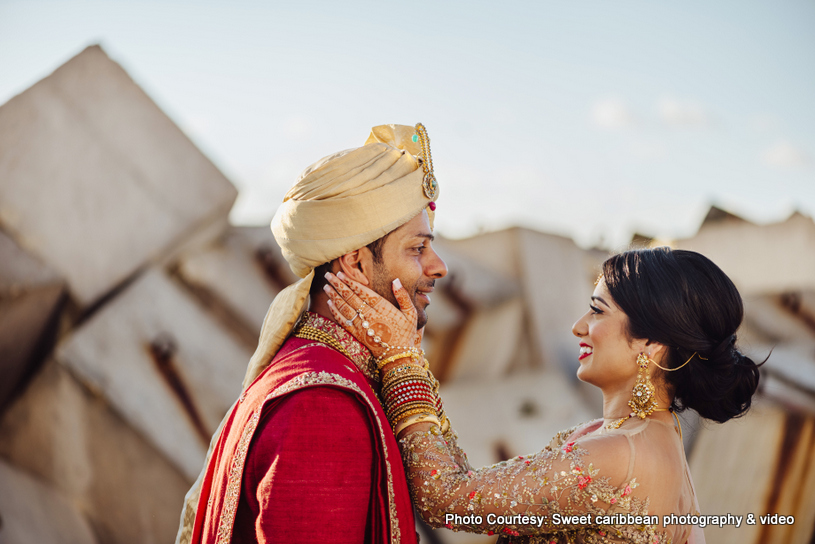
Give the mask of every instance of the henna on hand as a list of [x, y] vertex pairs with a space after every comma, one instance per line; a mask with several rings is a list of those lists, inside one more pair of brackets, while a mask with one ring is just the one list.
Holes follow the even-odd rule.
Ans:
[[397, 278], [393, 283], [394, 296], [399, 304], [398, 308], [370, 289], [339, 272], [336, 276], [330, 273], [325, 274], [329, 284], [324, 288], [329, 297], [329, 307], [336, 320], [351, 334], [361, 342], [377, 357], [395, 354], [397, 348], [411, 348], [421, 342], [421, 332], [416, 329], [417, 313], [407, 292]]

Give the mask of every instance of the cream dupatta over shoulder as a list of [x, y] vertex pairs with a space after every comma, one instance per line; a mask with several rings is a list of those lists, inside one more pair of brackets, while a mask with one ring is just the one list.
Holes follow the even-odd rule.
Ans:
[[[481, 469], [473, 469], [458, 446], [455, 433], [450, 430], [442, 436], [438, 430], [409, 432], [399, 441], [414, 503], [424, 519], [433, 526], [476, 532], [502, 535], [507, 542], [551, 543], [584, 542], [705, 544], [701, 528], [684, 525], [662, 525], [664, 515], [698, 514], [698, 507], [682, 444], [675, 426], [656, 420], [629, 420], [618, 430], [603, 429], [602, 419], [559, 433], [543, 451], [527, 456], [521, 456]], [[613, 514], [657, 516], [658, 523], [618, 523], [620, 517]], [[585, 516], [578, 523], [572, 516]]]

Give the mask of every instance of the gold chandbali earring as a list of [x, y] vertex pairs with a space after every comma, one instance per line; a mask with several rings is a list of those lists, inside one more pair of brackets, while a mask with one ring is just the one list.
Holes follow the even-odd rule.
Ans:
[[[707, 361], [708, 359], [703, 357], [695, 351], [683, 364], [673, 369], [662, 367], [643, 353], [640, 353], [637, 358], [637, 363], [639, 367], [638, 375], [632, 393], [632, 397], [628, 404], [632, 408], [633, 412], [617, 421], [606, 426], [607, 429], [617, 429], [628, 419], [635, 416], [643, 419], [655, 411], [670, 411], [670, 408], [658, 408], [655, 396], [655, 389], [650, 379], [647, 371], [649, 363], [652, 363], [663, 371], [672, 372], [676, 371], [686, 366], [697, 355], [699, 359]], [[681, 425], [680, 427], [680, 438], [681, 436]]]
[[654, 385], [650, 380], [648, 372], [649, 359], [645, 354], [640, 353], [637, 358], [637, 363], [639, 367], [638, 374], [632, 393], [632, 397], [628, 404], [633, 410], [632, 416], [636, 416], [643, 419], [655, 411], [658, 407], [655, 397], [656, 393]]
[[632, 393], [632, 397], [628, 404], [633, 411], [615, 423], [607, 425], [606, 429], [617, 429], [628, 419], [635, 416], [644, 419], [655, 411], [667, 411], [667, 409], [659, 409], [655, 398], [656, 394], [655, 388], [649, 377], [648, 371], [648, 367], [650, 360], [644, 353], [640, 353], [637, 358], [637, 364], [639, 368], [637, 378]]

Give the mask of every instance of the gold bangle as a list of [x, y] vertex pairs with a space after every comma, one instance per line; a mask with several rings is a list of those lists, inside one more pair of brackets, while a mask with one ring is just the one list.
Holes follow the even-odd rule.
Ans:
[[409, 412], [414, 411], [413, 413], [419, 413], [414, 410], [425, 411], [431, 413], [436, 413], [434, 407], [429, 403], [422, 401], [413, 401], [413, 402], [401, 405], [397, 409], [385, 411], [389, 420], [398, 420], [404, 418]]
[[436, 413], [435, 407], [426, 401], [422, 400], [416, 400], [410, 402], [404, 403], [393, 409], [389, 408], [386, 411], [386, 416], [390, 419], [399, 419], [403, 412], [409, 411], [411, 409], [428, 407], [429, 412]]
[[414, 347], [398, 346], [388, 346], [381, 356], [377, 357], [377, 361], [383, 359], [386, 354], [393, 350], [400, 350], [404, 352], [416, 353], [417, 354], [424, 358], [424, 352], [422, 349]]
[[429, 422], [440, 425], [438, 418], [434, 415], [426, 413], [422, 413], [409, 417], [402, 421], [396, 423], [393, 428], [395, 437], [404, 429], [410, 426], [418, 423]]
[[[414, 347], [407, 347], [391, 346], [384, 352], [382, 356], [378, 357], [375, 361], [379, 369], [386, 364], [385, 360], [384, 355], [394, 349], [403, 350], [399, 353], [410, 354], [410, 358], [415, 358], [421, 360], [425, 356], [424, 350]], [[391, 356], [397, 358], [399, 357], [393, 356]]]
[[425, 405], [420, 407], [408, 410], [401, 412], [397, 415], [391, 417], [397, 422], [409, 416], [422, 413], [433, 413], [433, 409], [429, 405]]
[[[385, 408], [386, 414], [389, 418], [395, 414], [399, 412], [413, 407], [420, 406], [432, 406], [432, 404], [426, 400], [422, 399], [419, 399], [401, 403], [397, 406], [389, 406]], [[434, 405], [432, 412], [436, 412]]]
[[390, 374], [385, 376], [381, 379], [382, 387], [383, 391], [390, 388], [393, 385], [407, 379], [414, 379], [428, 382], [433, 390], [433, 384], [431, 383], [425, 372], [414, 371], [409, 372], [401, 372], [394, 375]]
[[426, 376], [416, 375], [406, 375], [404, 376], [399, 376], [389, 380], [382, 385], [381, 392], [382, 396], [383, 396], [394, 387], [407, 381], [413, 381], [425, 385], [429, 388], [429, 392], [436, 397], [437, 393], [433, 386], [433, 384]]
[[407, 379], [415, 378], [416, 379], [420, 379], [428, 382], [432, 386], [434, 385], [432, 381], [425, 371], [417, 367], [408, 370], [393, 374], [385, 375], [388, 377], [383, 377], [383, 385], [393, 383]]
[[398, 374], [407, 373], [416, 367], [416, 365], [409, 363], [404, 363], [392, 368], [383, 374], [382, 375], [382, 379], [385, 380], [389, 378]]
[[406, 364], [393, 370], [389, 371], [382, 376], [382, 381], [383, 385], [404, 377], [420, 377], [423, 379], [429, 379], [428, 372], [417, 365]]
[[398, 359], [409, 358], [412, 360], [417, 358], [417, 355], [415, 353], [407, 352], [402, 352], [387, 358], [383, 360], [377, 360], [376, 364], [379, 371], [380, 370], [389, 363], [398, 360]]

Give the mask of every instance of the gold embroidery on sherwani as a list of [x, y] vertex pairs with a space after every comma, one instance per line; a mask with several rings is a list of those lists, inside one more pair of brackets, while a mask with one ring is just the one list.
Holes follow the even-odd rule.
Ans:
[[[242, 432], [240, 442], [234, 456], [228, 478], [223, 510], [220, 518], [216, 544], [226, 544], [231, 538], [239, 498], [242, 475], [249, 444], [258, 422], [265, 402], [305, 387], [320, 385], [332, 385], [352, 390], [364, 399], [371, 411], [375, 412], [375, 407], [369, 397], [353, 382], [339, 375], [322, 371], [304, 373], [283, 384], [268, 394], [261, 406], [253, 413]], [[387, 475], [387, 484], [391, 542], [397, 544], [401, 542], [401, 536], [395, 502], [395, 496], [393, 484], [392, 468], [389, 462], [385, 431], [379, 419], [375, 417], [383, 449]]]
[[260, 417], [262, 409], [261, 407], [254, 412], [244, 428], [238, 445], [234, 455], [227, 482], [222, 513], [219, 522], [216, 540], [216, 544], [226, 544], [230, 542], [241, 489], [240, 489], [245, 461], [250, 443]]

